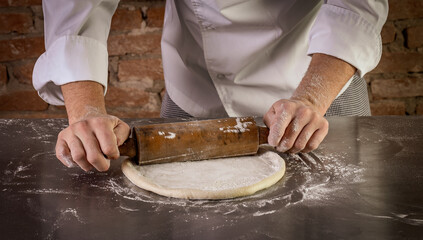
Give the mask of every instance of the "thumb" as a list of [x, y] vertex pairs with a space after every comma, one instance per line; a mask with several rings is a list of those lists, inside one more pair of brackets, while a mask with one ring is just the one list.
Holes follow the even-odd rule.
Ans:
[[130, 128], [129, 125], [124, 122], [120, 120], [118, 120], [118, 121], [113, 131], [114, 131], [117, 141], [117, 145], [120, 146], [124, 143], [129, 136], [130, 132]]

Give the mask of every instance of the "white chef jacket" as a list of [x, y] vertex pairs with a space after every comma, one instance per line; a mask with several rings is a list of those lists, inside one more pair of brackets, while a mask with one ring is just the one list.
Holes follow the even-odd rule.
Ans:
[[[388, 0], [183, 0], [167, 0], [162, 39], [162, 59], [167, 93], [176, 104], [191, 115], [201, 117], [263, 115], [276, 100], [290, 97], [304, 75], [311, 59], [310, 54], [321, 53], [334, 56], [349, 63], [357, 68], [357, 73], [361, 76], [373, 69], [381, 58], [381, 44], [380, 31], [386, 19], [388, 8]], [[100, 83], [107, 89], [107, 73], [108, 57], [106, 44], [111, 18], [118, 4], [118, 0], [44, 0], [43, 5], [45, 24], [45, 38], [46, 52], [40, 56], [34, 68], [33, 83], [42, 98], [50, 104], [62, 105], [64, 100], [59, 86], [74, 81], [91, 80]], [[347, 87], [348, 82], [341, 92]]]

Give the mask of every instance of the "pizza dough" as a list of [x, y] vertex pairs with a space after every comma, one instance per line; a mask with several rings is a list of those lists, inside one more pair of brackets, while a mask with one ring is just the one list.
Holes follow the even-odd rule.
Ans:
[[195, 199], [224, 199], [250, 195], [258, 191], [269, 187], [279, 181], [283, 176], [285, 172], [285, 162], [277, 153], [270, 151], [253, 156], [235, 157], [200, 161], [168, 163], [139, 166], [127, 159], [122, 163], [122, 171], [130, 181], [139, 187], [152, 192], [165, 196], [178, 198]]

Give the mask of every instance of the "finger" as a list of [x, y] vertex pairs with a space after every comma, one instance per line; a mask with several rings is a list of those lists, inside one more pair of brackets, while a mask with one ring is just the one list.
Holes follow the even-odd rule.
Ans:
[[110, 159], [115, 159], [119, 158], [119, 154], [116, 137], [114, 132], [113, 131], [111, 126], [107, 126], [104, 122], [97, 124], [101, 126], [94, 128], [94, 134], [98, 142], [100, 148], [103, 154], [104, 154]]
[[116, 138], [118, 147], [119, 146], [120, 146], [126, 141], [129, 136], [130, 132], [130, 128], [129, 125], [124, 122], [120, 121], [119, 121], [117, 125], [116, 126], [113, 131], [114, 131]]
[[106, 159], [100, 149], [98, 141], [95, 136], [94, 133], [86, 129], [82, 128], [81, 131], [77, 131], [75, 134], [80, 140], [86, 153], [86, 160], [99, 171], [105, 171], [109, 168], [110, 164], [110, 161]]
[[324, 126], [318, 129], [318, 130], [314, 132], [307, 144], [305, 148], [304, 147], [304, 152], [309, 152], [314, 150], [317, 149], [320, 144], [328, 133], [328, 124], [326, 120], [325, 120]]
[[76, 164], [72, 159], [72, 157], [69, 149], [65, 141], [61, 139], [58, 139], [55, 149], [56, 151], [56, 156], [63, 164], [69, 168], [75, 167], [76, 165]]
[[306, 152], [306, 147], [311, 137], [318, 129], [316, 124], [310, 123], [306, 125], [298, 136], [293, 146], [289, 151], [291, 153], [297, 153], [301, 151]]
[[292, 119], [295, 106], [294, 105], [293, 107], [291, 102], [284, 102], [279, 105], [279, 108], [276, 108], [276, 113], [273, 120], [269, 133], [268, 141], [271, 146], [277, 146], [280, 144], [281, 140], [285, 133], [287, 127], [291, 121]]
[[70, 136], [69, 136], [64, 139], [66, 142], [69, 148], [71, 155], [73, 161], [81, 168], [85, 171], [88, 171], [92, 169], [92, 167], [90, 163], [89, 164], [86, 158], [86, 154], [83, 145], [80, 140], [80, 139], [75, 136], [76, 135], [72, 135]]
[[[297, 149], [293, 146], [304, 127], [310, 123], [311, 117], [311, 110], [307, 109], [301, 109], [296, 115], [292, 121], [288, 125], [284, 135], [281, 140], [281, 141], [277, 147], [277, 151], [284, 152], [288, 151], [291, 153], [297, 151]], [[313, 125], [312, 122], [311, 125]]]

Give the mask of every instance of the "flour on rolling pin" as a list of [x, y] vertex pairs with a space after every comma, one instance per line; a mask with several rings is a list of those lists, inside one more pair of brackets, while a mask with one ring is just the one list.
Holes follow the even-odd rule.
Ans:
[[176, 134], [172, 132], [168, 132], [166, 133], [162, 131], [160, 131], [157, 133], [161, 136], [164, 136], [164, 138], [169, 139], [175, 139]]
[[[229, 132], [236, 133], [240, 132], [244, 132], [249, 131], [248, 126], [254, 124], [254, 123], [250, 121], [249, 122], [247, 118], [236, 118], [236, 125], [232, 126], [224, 127], [222, 127], [218, 129], [226, 133]], [[247, 119], [247, 121], [243, 122], [240, 121], [243, 120], [244, 120]]]

